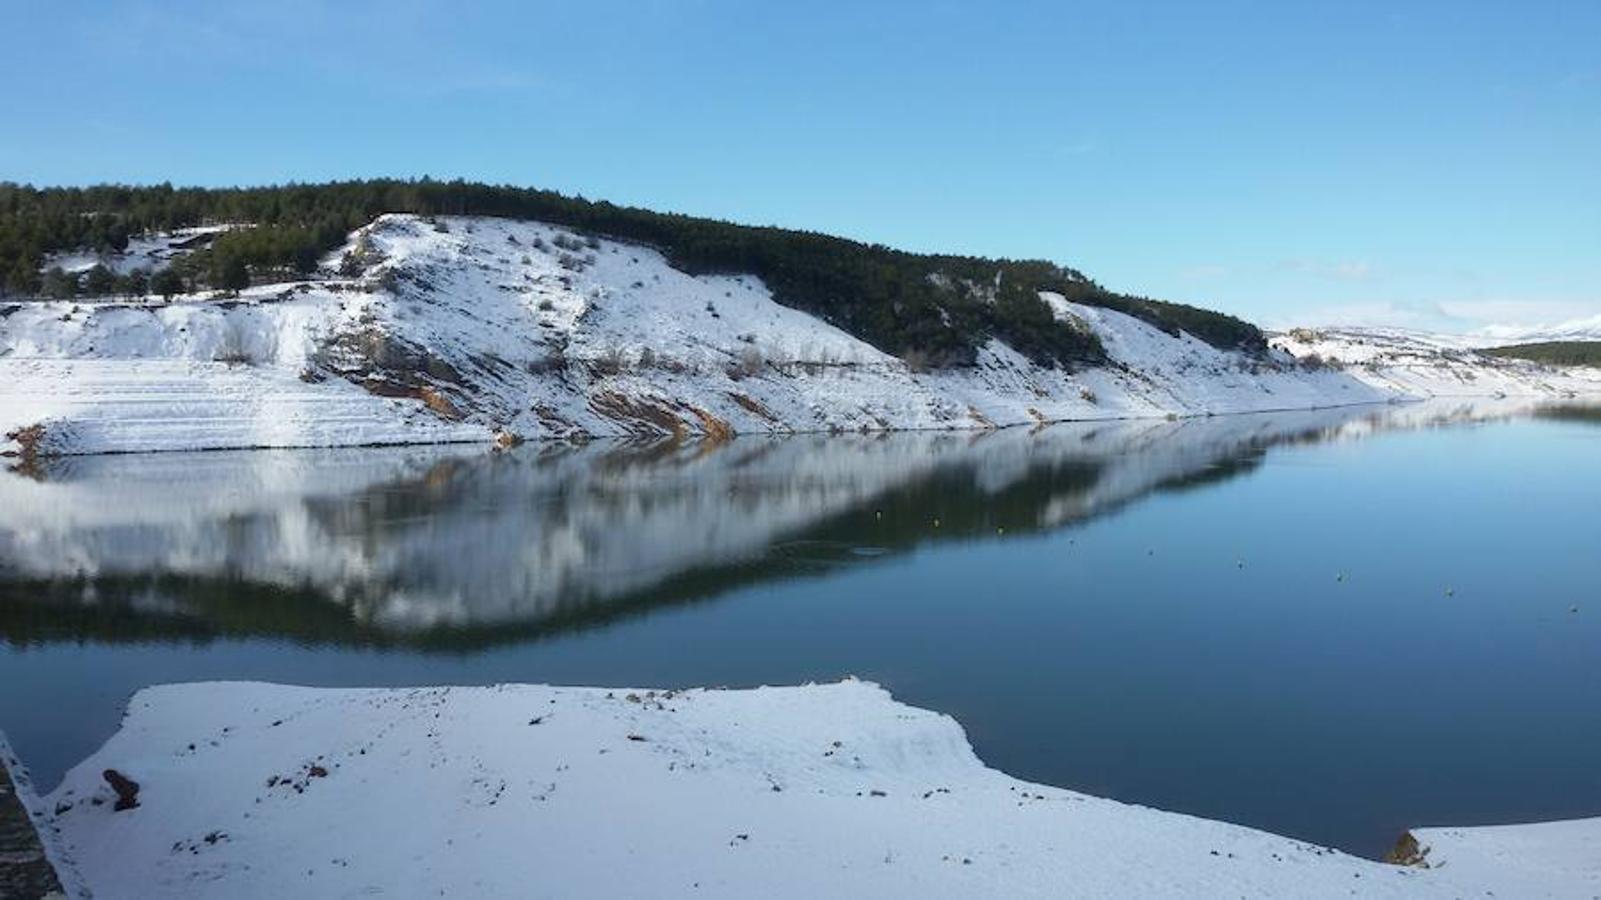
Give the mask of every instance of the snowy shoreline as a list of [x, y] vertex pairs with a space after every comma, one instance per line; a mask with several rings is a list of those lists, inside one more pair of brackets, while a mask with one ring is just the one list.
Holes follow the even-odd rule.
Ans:
[[[955, 426], [933, 424], [847, 432], [836, 428], [794, 429], [714, 436], [701, 433], [675, 434], [667, 431], [656, 435], [566, 435], [544, 438], [543, 443], [581, 445], [599, 441], [635, 440], [646, 442], [677, 439], [725, 441], [740, 437], [758, 438], [904, 434], [922, 434], [1017, 431], [1059, 426], [1196, 420], [1223, 417], [1241, 417], [1293, 413], [1311, 413], [1368, 407], [1382, 408], [1403, 405], [1426, 405], [1432, 400], [1499, 400], [1507, 398], [1476, 394], [1440, 395], [1429, 397], [1400, 397], [1320, 405], [1277, 407], [1218, 412], [1155, 413], [1105, 417], [1050, 419], [1028, 423], [1014, 422], [982, 426], [975, 424]], [[200, 446], [173, 445], [131, 448], [77, 448], [70, 445], [49, 451], [48, 456], [58, 458], [87, 457], [112, 457], [155, 454], [216, 454], [282, 450], [374, 450], [437, 447], [462, 447], [503, 448], [493, 434], [412, 440], [404, 439], [357, 443], [303, 443], [224, 444]], [[22, 453], [0, 449], [0, 459], [18, 458]], [[1601, 394], [1577, 396], [1577, 400], [1601, 399]]]
[[[848, 679], [843, 683], [745, 690], [635, 691], [519, 685], [401, 689], [313, 689], [254, 683], [204, 683], [147, 688], [133, 697], [120, 731], [34, 808], [68, 889], [80, 896], [279, 896], [286, 881], [316, 897], [369, 892], [639, 896], [1006, 895], [1099, 896], [1591, 896], [1601, 884], [1601, 819], [1532, 825], [1414, 830], [1426, 867], [1394, 866], [1246, 828], [1022, 782], [981, 764], [953, 718], [898, 703], [877, 685]], [[114, 813], [105, 768], [114, 768], [141, 784], [138, 808]]]

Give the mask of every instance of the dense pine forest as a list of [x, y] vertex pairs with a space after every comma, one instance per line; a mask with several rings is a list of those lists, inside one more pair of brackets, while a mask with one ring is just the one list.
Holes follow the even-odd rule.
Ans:
[[1497, 357], [1524, 359], [1555, 366], [1601, 366], [1601, 342], [1581, 341], [1559, 341], [1506, 346], [1483, 351]]
[[[475, 215], [541, 220], [591, 234], [655, 246], [678, 268], [693, 273], [752, 273], [762, 277], [780, 303], [810, 312], [882, 349], [942, 367], [971, 364], [984, 341], [996, 336], [1039, 363], [1071, 365], [1104, 361], [1105, 353], [1096, 337], [1058, 322], [1037, 292], [1054, 291], [1076, 302], [1120, 310], [1175, 334], [1182, 329], [1217, 347], [1262, 352], [1267, 344], [1258, 328], [1237, 318], [1195, 307], [1110, 292], [1071, 269], [1047, 261], [916, 254], [806, 231], [753, 226], [620, 206], [545, 190], [426, 179], [382, 180], [225, 189], [106, 185], [83, 188], [43, 188], [0, 182], [0, 292], [13, 298], [178, 294], [201, 289], [235, 290], [252, 283], [301, 279], [315, 272], [319, 258], [342, 243], [350, 232], [388, 211], [430, 216]], [[135, 235], [222, 222], [254, 226], [231, 230], [164, 271], [115, 273], [101, 265], [75, 276], [47, 266], [50, 254], [67, 251], [120, 252]]]

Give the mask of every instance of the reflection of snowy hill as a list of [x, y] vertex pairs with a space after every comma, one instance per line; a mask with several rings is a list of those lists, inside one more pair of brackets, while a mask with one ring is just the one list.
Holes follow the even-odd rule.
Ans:
[[[784, 542], [822, 540], [824, 553], [896, 552], [926, 541], [1039, 530], [1110, 511], [1156, 489], [1213, 473], [1249, 470], [1263, 449], [1284, 441], [1362, 435], [1374, 430], [1509, 413], [1516, 408], [1510, 400], [1490, 407], [1422, 405], [1194, 419], [1065, 424], [1036, 430], [742, 438], [728, 443], [530, 445], [505, 454], [443, 447], [70, 458], [52, 464], [45, 480], [0, 476], [0, 570], [19, 580], [85, 578], [85, 594], [71, 601], [93, 603], [119, 579], [178, 578], [232, 580], [314, 593], [345, 608], [360, 626], [399, 631], [541, 620], [625, 601], [650, 603], [650, 592], [682, 576], [738, 569], [743, 578], [761, 577]], [[144, 608], [182, 613], [182, 602], [162, 591], [127, 589]]]

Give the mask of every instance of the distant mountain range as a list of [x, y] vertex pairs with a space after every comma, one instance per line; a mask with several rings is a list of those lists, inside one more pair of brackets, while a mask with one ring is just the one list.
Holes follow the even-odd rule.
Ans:
[[1601, 314], [1589, 317], [1571, 320], [1557, 325], [1534, 327], [1508, 326], [1491, 326], [1475, 331], [1472, 338], [1481, 342], [1480, 346], [1553, 342], [1586, 342], [1601, 341]]

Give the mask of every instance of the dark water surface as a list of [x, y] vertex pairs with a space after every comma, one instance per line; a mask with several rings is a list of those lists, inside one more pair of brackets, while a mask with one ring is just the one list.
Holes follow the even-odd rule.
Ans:
[[1594, 411], [1501, 402], [1080, 425], [980, 434], [743, 438], [721, 446], [592, 444], [491, 454], [457, 448], [188, 454], [66, 459], [29, 474], [0, 473], [0, 724], [45, 788], [112, 733], [129, 693], [153, 682], [253, 678], [316, 685], [476, 684], [517, 681], [623, 686], [755, 685], [860, 676], [882, 682], [904, 701], [956, 715], [986, 763], [1023, 778], [1262, 828], [1376, 856], [1408, 825], [1510, 822], [1601, 814], [1601, 434]]

